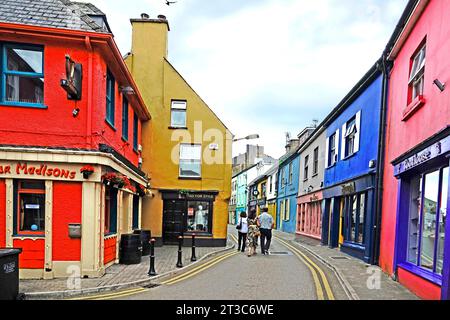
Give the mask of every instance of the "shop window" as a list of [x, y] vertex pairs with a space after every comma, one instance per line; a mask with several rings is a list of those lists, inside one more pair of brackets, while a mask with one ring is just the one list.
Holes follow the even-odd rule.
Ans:
[[365, 244], [365, 223], [367, 212], [367, 193], [360, 193], [353, 195], [344, 197], [343, 214], [343, 222], [342, 235], [345, 241], [360, 244]]
[[176, 128], [184, 128], [187, 126], [186, 119], [187, 102], [186, 101], [182, 101], [174, 100], [171, 104], [171, 127]]
[[410, 97], [409, 102], [413, 101], [417, 98], [423, 95], [424, 85], [424, 75], [426, 59], [426, 46], [424, 45], [415, 55], [412, 59], [410, 75], [409, 80], [409, 89]]
[[113, 128], [115, 125], [115, 80], [113, 76], [109, 70], [107, 72], [107, 76], [106, 83], [107, 81], [106, 92], [106, 120]]
[[108, 187], [105, 187], [105, 219], [104, 223], [105, 231], [104, 230], [105, 235], [114, 234], [117, 232], [117, 189]]
[[423, 175], [412, 178], [410, 184], [410, 194], [409, 217], [407, 252], [407, 261], [412, 264], [435, 274], [442, 275], [445, 233], [445, 228], [447, 208], [449, 168], [445, 167]]
[[201, 145], [196, 145], [180, 144], [180, 152], [179, 173], [180, 177], [185, 178], [201, 178]]
[[17, 227], [16, 234], [44, 235], [45, 229], [45, 182], [39, 181], [19, 181], [17, 189], [17, 203], [18, 207], [17, 212]]
[[188, 201], [187, 228], [187, 232], [198, 232], [211, 233], [210, 223], [211, 215], [211, 210], [209, 202], [195, 201]]
[[2, 68], [2, 82], [1, 101], [3, 104], [12, 105], [43, 107], [44, 99], [43, 47], [34, 46], [18, 45], [8, 44], [2, 46], [3, 61]]
[[305, 161], [304, 170], [304, 179], [305, 181], [308, 180], [308, 176], [309, 164], [309, 155], [307, 155], [304, 160]]
[[128, 141], [129, 135], [128, 136], [129, 132], [129, 107], [128, 100], [124, 97], [123, 96], [122, 109], [122, 138], [126, 141]]
[[313, 175], [317, 175], [318, 173], [318, 165], [319, 151], [319, 147], [318, 147], [314, 149], [313, 158]]

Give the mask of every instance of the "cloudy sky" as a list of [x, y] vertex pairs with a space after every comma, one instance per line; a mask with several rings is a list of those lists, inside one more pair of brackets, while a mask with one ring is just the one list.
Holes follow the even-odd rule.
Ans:
[[[129, 19], [138, 17], [144, 12], [155, 18], [159, 13], [167, 16], [171, 29], [169, 36], [169, 60], [238, 138], [256, 132], [262, 137], [252, 143], [265, 146], [267, 154], [277, 157], [283, 155], [286, 131], [296, 135], [315, 118], [321, 122], [375, 62], [380, 56], [408, 0], [180, 0], [168, 7], [163, 0], [89, 0], [106, 13], [117, 42], [123, 54], [131, 50], [131, 27]], [[234, 144], [234, 155], [243, 152], [246, 142]]]

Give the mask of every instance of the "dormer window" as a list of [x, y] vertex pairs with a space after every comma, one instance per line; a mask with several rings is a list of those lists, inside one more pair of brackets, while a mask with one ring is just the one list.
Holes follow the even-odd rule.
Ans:
[[418, 97], [423, 95], [424, 87], [424, 74], [426, 59], [426, 46], [424, 45], [412, 59], [412, 65], [409, 80], [410, 99], [409, 103], [413, 101]]

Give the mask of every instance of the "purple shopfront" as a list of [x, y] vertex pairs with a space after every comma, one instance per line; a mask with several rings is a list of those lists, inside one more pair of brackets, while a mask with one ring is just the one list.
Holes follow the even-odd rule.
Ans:
[[[395, 257], [394, 265], [398, 278], [409, 287], [416, 283], [421, 283], [422, 289], [428, 292], [430, 297], [450, 299], [449, 285], [450, 269], [450, 224], [446, 223], [450, 205], [449, 190], [450, 133], [450, 127], [447, 128], [399, 158], [393, 161], [395, 175], [398, 180], [398, 194]], [[417, 276], [423, 280], [418, 282]]]

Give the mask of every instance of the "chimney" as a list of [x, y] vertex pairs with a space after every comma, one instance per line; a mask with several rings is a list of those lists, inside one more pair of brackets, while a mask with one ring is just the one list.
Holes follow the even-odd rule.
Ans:
[[168, 56], [168, 33], [170, 30], [168, 21], [165, 16], [160, 15], [156, 18], [151, 18], [149, 14], [143, 13], [139, 18], [131, 19], [132, 29], [132, 43], [131, 54], [127, 57], [125, 61], [138, 85], [141, 89], [141, 93], [149, 106], [152, 104], [158, 105], [162, 105], [164, 75], [163, 71], [164, 67], [164, 61]]

